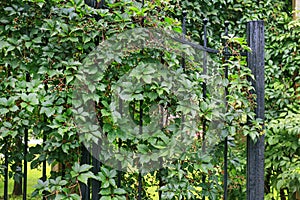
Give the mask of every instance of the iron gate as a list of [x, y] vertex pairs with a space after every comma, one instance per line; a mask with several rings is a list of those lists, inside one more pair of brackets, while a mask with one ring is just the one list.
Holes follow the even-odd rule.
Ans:
[[[247, 38], [248, 44], [252, 51], [250, 52], [241, 52], [240, 54], [247, 57], [248, 66], [251, 70], [254, 77], [251, 81], [255, 89], [256, 97], [256, 107], [255, 112], [257, 118], [264, 119], [264, 21], [251, 21], [247, 23]], [[262, 135], [255, 144], [248, 135], [247, 142], [247, 200], [260, 200], [264, 199], [264, 135]], [[203, 35], [204, 39], [202, 45], [191, 43], [184, 39], [184, 35], [186, 34], [186, 12], [183, 12], [182, 26], [183, 34], [183, 38], [181, 42], [208, 53], [217, 54], [221, 54], [226, 61], [233, 54], [230, 54], [226, 45], [223, 52], [207, 47], [207, 26], [208, 20], [204, 19]], [[99, 192], [101, 183], [95, 180], [91, 180], [89, 185], [81, 184], [82, 196], [84, 200], [92, 199], [97, 200], [100, 198]], [[23, 181], [23, 199], [25, 200], [27, 195], [27, 163], [26, 158], [28, 150], [28, 130], [25, 130], [25, 135], [23, 139], [24, 145]], [[226, 137], [224, 141], [224, 176], [223, 180], [224, 200], [227, 200], [228, 184], [228, 138]], [[93, 173], [98, 173], [101, 165], [100, 161], [91, 156], [84, 146], [82, 147], [81, 164], [93, 164]], [[4, 196], [4, 200], [8, 200], [8, 171], [9, 167], [8, 162], [8, 152], [5, 156]], [[140, 172], [138, 179], [138, 200], [142, 199], [142, 192], [143, 184], [142, 175]], [[86, 0], [85, 2], [89, 5], [96, 8], [101, 8], [105, 6], [103, 0], [99, 3], [95, 4], [95, 1]], [[46, 181], [46, 161], [43, 162], [42, 181]], [[205, 140], [206, 121], [203, 121], [203, 131], [202, 139]], [[122, 174], [118, 173], [117, 185], [120, 186], [122, 181]], [[203, 73], [207, 74], [207, 66], [204, 58], [203, 69]], [[203, 96], [207, 97], [206, 85], [204, 82], [203, 87]], [[225, 35], [228, 36], [228, 29], [229, 23], [225, 22]], [[228, 68], [225, 68], [225, 78], [228, 78]], [[185, 65], [185, 61], [183, 57], [181, 64], [183, 68]], [[30, 81], [29, 73], [26, 76], [26, 80]], [[45, 134], [43, 140], [46, 142], [47, 138]], [[204, 176], [201, 181], [205, 182], [206, 177]], [[225, 88], [225, 93], [228, 94], [227, 88]], [[47, 84], [45, 84], [45, 89], [47, 90]], [[161, 200], [161, 192], [159, 195]], [[65, 167], [63, 164], [63, 171]]]

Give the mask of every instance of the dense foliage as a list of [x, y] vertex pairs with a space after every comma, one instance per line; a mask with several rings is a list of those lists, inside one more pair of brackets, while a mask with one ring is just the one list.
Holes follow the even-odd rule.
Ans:
[[[209, 41], [211, 46], [215, 46], [219, 44], [218, 38], [221, 34], [214, 34], [220, 30], [225, 20], [231, 21], [230, 32], [233, 36], [245, 37], [245, 22], [250, 20], [261, 19], [265, 21], [266, 45], [266, 98], [266, 163], [266, 178], [265, 176], [267, 200], [277, 198], [283, 199], [287, 198], [296, 199], [295, 195], [297, 191], [299, 192], [299, 125], [299, 55], [299, 21], [292, 18], [292, 1], [238, 1], [203, 1], [199, 2], [185, 1], [176, 1], [180, 6], [189, 10], [188, 15], [190, 23], [190, 34], [197, 38], [201, 32], [202, 18], [207, 17], [212, 25], [208, 27], [211, 32]], [[178, 11], [176, 16], [180, 16], [180, 11]]]
[[267, 48], [267, 74], [271, 74], [267, 78], [268, 84], [266, 89], [268, 122], [268, 133], [266, 153], [266, 169], [267, 187], [270, 193], [274, 193], [274, 189], [280, 190], [280, 195], [282, 199], [286, 196], [294, 200], [297, 191], [299, 195], [299, 183], [300, 179], [299, 160], [300, 151], [299, 144], [300, 141], [299, 136], [300, 131], [299, 126], [300, 117], [299, 112], [299, 89], [300, 78], [299, 75], [299, 50], [299, 45], [300, 20], [293, 21], [285, 12], [280, 16], [273, 17], [281, 23], [271, 23], [269, 30], [269, 36], [270, 44]]
[[[122, 173], [122, 187], [117, 184], [118, 174], [116, 170], [103, 164], [97, 173], [93, 173], [90, 166], [79, 162], [82, 149], [82, 141], [87, 139], [80, 131], [74, 122], [74, 113], [79, 112], [80, 108], [74, 109], [74, 82], [81, 77], [77, 72], [85, 66], [86, 57], [92, 53], [96, 46], [128, 30], [141, 27], [156, 27], [168, 31], [182, 33], [181, 27], [182, 11], [187, 10], [187, 37], [202, 44], [203, 18], [208, 18], [208, 45], [216, 49], [222, 49], [225, 19], [231, 22], [229, 28], [231, 34], [227, 43], [232, 52], [240, 50], [246, 30], [245, 22], [255, 19], [263, 19], [266, 23], [266, 109], [267, 113], [266, 182], [266, 194], [271, 199], [288, 194], [292, 197], [299, 189], [299, 117], [299, 68], [300, 64], [299, 43], [300, 22], [291, 19], [291, 1], [251, 1], [247, 0], [223, 1], [188, 1], [145, 1], [144, 7], [140, 1], [107, 1], [103, 9], [94, 9], [84, 4], [83, 0], [13, 0], [1, 2], [0, 13], [0, 92], [0, 138], [1, 154], [8, 154], [11, 168], [16, 182], [22, 176], [18, 170], [23, 156], [22, 138], [28, 131], [31, 138], [47, 138], [46, 143], [30, 147], [28, 158], [32, 168], [38, 168], [45, 159], [50, 164], [63, 163], [65, 167], [56, 173], [52, 172], [47, 181], [39, 180], [34, 195], [46, 194], [48, 198], [65, 199], [80, 199], [81, 193], [79, 183], [86, 184], [90, 178], [101, 182], [100, 194], [102, 199], [135, 199], [137, 195], [137, 186], [138, 172]], [[191, 128], [200, 134], [203, 129], [202, 124], [204, 120], [210, 122], [217, 117], [223, 120], [217, 132], [213, 129], [208, 131], [207, 141], [214, 144], [203, 153], [203, 141], [201, 137], [196, 137], [192, 148], [188, 148], [177, 161], [172, 162], [167, 168], [143, 175], [144, 182], [143, 193], [144, 199], [150, 199], [160, 191], [162, 199], [199, 199], [202, 195], [219, 200], [222, 196], [223, 138], [229, 136], [229, 199], [245, 199], [246, 141], [245, 136], [250, 135], [254, 140], [261, 132], [259, 122], [252, 120], [253, 126], [245, 126], [246, 119], [253, 119], [253, 100], [249, 92], [252, 88], [247, 80], [251, 72], [246, 68], [245, 58], [238, 56], [230, 58], [228, 63], [222, 64], [221, 56], [211, 56], [217, 68], [214, 72], [215, 84], [229, 89], [228, 104], [226, 115], [214, 113], [214, 86], [208, 87], [208, 99], [203, 97], [202, 85], [206, 79], [202, 74], [201, 64], [191, 58], [195, 55], [188, 50], [181, 52], [169, 52], [162, 49], [146, 49], [140, 50], [133, 49], [126, 55], [106, 52], [110, 61], [107, 70], [102, 74], [87, 70], [86, 73], [91, 75], [87, 81], [100, 81], [97, 85], [85, 83], [89, 91], [95, 91], [93, 96], [86, 96], [83, 102], [96, 102], [96, 113], [104, 132], [108, 134], [109, 142], [116, 147], [122, 139], [121, 149], [140, 153], [145, 155], [149, 152], [165, 148], [179, 129], [179, 125], [184, 122], [180, 117], [158, 134], [149, 135], [147, 140], [130, 135], [117, 127], [110, 109], [113, 104], [111, 97], [120, 86], [117, 82], [127, 74], [137, 84], [128, 84], [122, 98], [129, 106], [132, 120], [138, 125], [142, 109], [145, 123], [151, 123], [151, 108], [152, 104], [166, 105], [167, 112], [173, 116], [197, 112], [198, 124]], [[169, 85], [174, 79], [166, 80], [170, 74], [157, 71], [156, 65], [168, 66], [172, 71], [172, 76], [187, 91], [197, 91], [193, 97], [187, 96], [197, 102], [195, 108], [189, 108], [189, 101], [180, 101]], [[181, 69], [182, 53], [188, 57], [185, 70]], [[229, 82], [224, 79], [223, 70], [227, 65], [229, 69]], [[145, 165], [158, 158], [144, 158]], [[131, 38], [146, 39], [137, 32]], [[156, 80], [165, 77], [165, 85]], [[136, 162], [129, 159], [128, 163]]]

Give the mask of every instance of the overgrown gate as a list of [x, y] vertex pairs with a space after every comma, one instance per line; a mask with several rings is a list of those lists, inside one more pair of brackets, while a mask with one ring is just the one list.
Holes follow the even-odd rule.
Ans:
[[[255, 90], [252, 92], [256, 94], [256, 110], [255, 108], [256, 117], [264, 120], [264, 21], [251, 21], [247, 23], [247, 38], [248, 44], [252, 51], [250, 52], [240, 52], [241, 55], [247, 57], [247, 63], [252, 72], [254, 79], [250, 78]], [[261, 135], [255, 143], [248, 135], [247, 140], [247, 200], [260, 200], [264, 199], [264, 135]], [[197, 44], [191, 43], [184, 39], [184, 35], [186, 34], [186, 13], [183, 13], [182, 27], [183, 35], [181, 42], [189, 45], [196, 49], [204, 51], [208, 53], [219, 54], [224, 58], [225, 62], [233, 55], [229, 51], [227, 46], [225, 46], [223, 51], [216, 50], [208, 47], [207, 44], [207, 26], [208, 20], [204, 18], [203, 37], [203, 46]], [[86, 200], [90, 199], [97, 200], [100, 198], [99, 192], [101, 183], [99, 181], [92, 179], [89, 185], [81, 184], [82, 198]], [[224, 200], [228, 199], [227, 195], [228, 189], [228, 161], [227, 157], [228, 149], [228, 138], [226, 137], [224, 141], [224, 178], [223, 180]], [[97, 174], [101, 165], [100, 161], [91, 156], [88, 150], [83, 146], [81, 164], [93, 164], [93, 173]], [[28, 131], [26, 129], [24, 139], [24, 163], [23, 167], [24, 171], [23, 194], [23, 199], [25, 200], [27, 195], [26, 191], [27, 185], [27, 165], [26, 158], [28, 150]], [[4, 200], [8, 200], [8, 171], [9, 167], [8, 162], [8, 156], [5, 154], [5, 167], [4, 190]], [[142, 199], [142, 192], [143, 184], [142, 175], [140, 172], [138, 180], [138, 200]], [[97, 4], [93, 1], [86, 1], [87, 4], [96, 8], [100, 8], [104, 6], [104, 0]], [[46, 181], [46, 160], [43, 164], [42, 179]], [[122, 181], [122, 174], [118, 173], [117, 185], [121, 187]], [[205, 140], [206, 121], [204, 119], [203, 124], [203, 132], [202, 139]], [[203, 68], [203, 74], [207, 73], [207, 64], [204, 57]], [[203, 87], [203, 96], [207, 97], [206, 89], [206, 85], [204, 82]], [[228, 36], [228, 29], [229, 23], [225, 23], [225, 35]], [[228, 68], [225, 66], [225, 78], [228, 78]], [[183, 57], [181, 64], [183, 68], [185, 65], [185, 61]], [[26, 80], [29, 82], [30, 78], [28, 74]], [[224, 88], [226, 94], [228, 94], [228, 90]], [[203, 181], [204, 183], [207, 177], [203, 177]], [[47, 140], [45, 136], [43, 140]], [[62, 168], [65, 168], [64, 163]]]

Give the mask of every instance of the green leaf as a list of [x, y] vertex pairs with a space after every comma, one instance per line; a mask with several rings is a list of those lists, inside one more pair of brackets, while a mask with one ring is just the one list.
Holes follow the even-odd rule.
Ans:
[[59, 180], [59, 185], [63, 186], [67, 184], [68, 182], [65, 180], [61, 180], [60, 182]]
[[93, 166], [86, 164], [82, 165], [81, 165], [79, 169], [79, 172], [83, 172], [87, 171], [93, 167]]
[[109, 179], [109, 184], [114, 187], [116, 187], [116, 183], [114, 179]]
[[143, 154], [145, 154], [149, 152], [149, 147], [146, 145], [142, 144], [138, 144], [137, 149], [139, 150], [137, 151]]
[[152, 75], [146, 75], [142, 76], [142, 79], [146, 82], [144, 83], [150, 84], [152, 80]]
[[96, 177], [98, 178], [96, 179], [102, 182], [105, 182], [106, 180], [106, 176], [105, 176], [100, 172], [99, 172]]
[[5, 98], [0, 98], [0, 105], [5, 106], [7, 106], [7, 99]]
[[79, 163], [76, 162], [72, 168], [73, 171], [78, 174], [80, 173], [80, 167]]
[[66, 84], [69, 84], [73, 79], [74, 81], [74, 76], [66, 76]]
[[116, 188], [115, 190], [114, 188], [114, 194], [122, 195], [126, 194], [126, 191], [125, 190], [120, 188]]
[[55, 108], [49, 107], [42, 107], [40, 111], [40, 115], [41, 114], [45, 113], [48, 118], [55, 114], [55, 110], [56, 112]]
[[110, 196], [103, 196], [99, 199], [102, 200], [112, 200]]
[[101, 189], [99, 193], [100, 194], [105, 196], [110, 195], [111, 195], [111, 189], [109, 188], [104, 188], [106, 189]]
[[0, 114], [3, 115], [4, 115], [10, 111], [6, 108], [0, 108]]
[[70, 197], [75, 200], [81, 200], [81, 197], [77, 194], [70, 194]]
[[278, 181], [276, 185], [277, 190], [280, 190], [284, 184], [284, 180], [282, 179]]
[[12, 128], [12, 124], [10, 122], [4, 121], [6, 122], [3, 122], [4, 127], [8, 128]]
[[83, 173], [78, 176], [78, 180], [83, 183], [87, 185], [87, 182], [89, 178], [95, 178], [94, 174], [93, 173], [89, 171], [90, 172]]
[[106, 179], [105, 181], [101, 183], [101, 187], [104, 188], [109, 188], [110, 184], [110, 182]]
[[[19, 108], [19, 107], [15, 105], [9, 109], [10, 111], [15, 112], [20, 109]], [[1, 112], [0, 111], [0, 113], [1, 113]]]

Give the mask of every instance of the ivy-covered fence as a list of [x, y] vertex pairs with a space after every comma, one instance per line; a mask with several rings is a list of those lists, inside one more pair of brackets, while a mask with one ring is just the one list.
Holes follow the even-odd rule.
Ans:
[[[263, 163], [264, 75], [264, 30], [263, 21], [252, 21], [248, 23], [247, 34], [251, 52], [244, 52], [249, 49], [243, 39], [229, 37], [227, 22], [223, 39], [223, 48], [216, 50], [207, 47], [207, 20], [204, 20], [202, 46], [190, 40], [186, 32], [185, 20], [181, 21], [169, 16], [176, 8], [167, 2], [141, 2], [135, 1], [101, 2], [102, 9], [94, 9], [85, 5], [83, 1], [39, 1], [32, 0], [4, 2], [1, 8], [4, 14], [1, 19], [1, 89], [1, 153], [3, 154], [4, 198], [8, 198], [8, 168], [12, 169], [16, 182], [23, 182], [23, 196], [26, 200], [27, 162], [34, 168], [43, 167], [40, 180], [33, 195], [49, 199], [203, 199], [229, 199], [238, 198], [245, 199], [245, 175], [247, 171], [247, 199], [263, 199]], [[51, 172], [50, 178], [46, 176], [46, 163], [59, 166], [59, 170]], [[161, 114], [159, 130], [153, 122], [153, 112]], [[28, 141], [35, 138], [42, 139], [42, 144], [28, 147]], [[248, 163], [240, 163], [238, 157], [246, 157], [245, 146], [236, 144], [247, 144]], [[228, 174], [227, 167], [235, 169]], [[155, 165], [157, 170], [148, 170]], [[153, 42], [149, 47], [144, 43]], [[94, 121], [99, 127], [94, 129]], [[124, 53], [119, 47], [126, 48]], [[119, 162], [112, 162], [113, 157]], [[135, 44], [132, 49], [130, 41]]]

